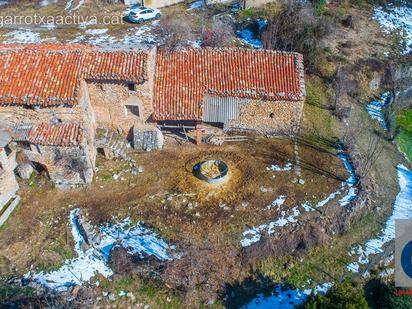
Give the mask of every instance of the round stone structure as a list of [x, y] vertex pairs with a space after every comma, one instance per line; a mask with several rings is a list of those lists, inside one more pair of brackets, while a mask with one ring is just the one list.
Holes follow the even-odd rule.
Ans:
[[229, 171], [228, 165], [224, 161], [220, 160], [208, 160], [199, 163], [194, 166], [193, 171], [196, 176], [200, 179], [210, 184], [220, 184], [224, 182], [228, 179]]

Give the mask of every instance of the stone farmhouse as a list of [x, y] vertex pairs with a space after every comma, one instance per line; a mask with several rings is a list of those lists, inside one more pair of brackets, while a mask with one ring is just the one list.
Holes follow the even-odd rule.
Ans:
[[[115, 153], [124, 154], [126, 150], [126, 139], [132, 140], [135, 147], [155, 149], [161, 147], [163, 136], [157, 127], [162, 125], [193, 126], [200, 130], [202, 123], [218, 124], [226, 130], [244, 130], [275, 134], [292, 134], [298, 131], [303, 108], [305, 93], [302, 56], [298, 54], [263, 50], [237, 49], [190, 49], [173, 52], [155, 48], [147, 50], [105, 49], [84, 45], [43, 44], [39, 45], [3, 44], [0, 49], [0, 201], [5, 200], [18, 188], [13, 172], [24, 178], [30, 177], [33, 168], [41, 171], [59, 186], [91, 183], [98, 148], [110, 148]], [[137, 145], [139, 140], [147, 146]]]

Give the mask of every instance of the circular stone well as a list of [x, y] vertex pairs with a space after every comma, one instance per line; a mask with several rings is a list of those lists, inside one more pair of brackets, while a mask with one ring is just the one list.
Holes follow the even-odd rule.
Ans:
[[210, 184], [220, 184], [226, 181], [228, 177], [228, 165], [224, 161], [220, 160], [209, 160], [198, 163], [194, 166], [193, 171], [196, 176], [200, 179]]

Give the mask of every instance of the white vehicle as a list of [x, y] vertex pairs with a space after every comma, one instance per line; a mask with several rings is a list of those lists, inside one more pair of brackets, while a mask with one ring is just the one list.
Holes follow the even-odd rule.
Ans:
[[154, 19], [159, 19], [161, 15], [161, 14], [160, 10], [143, 7], [133, 7], [129, 13], [128, 18], [130, 22], [138, 23], [142, 23], [142, 22]]

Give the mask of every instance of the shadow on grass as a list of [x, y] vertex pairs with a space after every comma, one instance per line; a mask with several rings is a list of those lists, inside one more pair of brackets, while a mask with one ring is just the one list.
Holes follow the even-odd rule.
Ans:
[[274, 289], [276, 285], [269, 277], [267, 277], [260, 273], [257, 273], [254, 278], [248, 278], [241, 282], [237, 282], [233, 284], [226, 285], [224, 295], [221, 296], [225, 301], [225, 308], [232, 309], [237, 309], [242, 307], [246, 305], [252, 301], [258, 294], [262, 294], [270, 296]]

